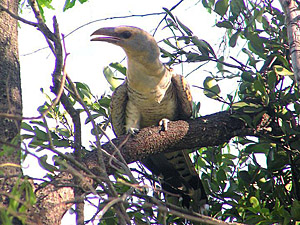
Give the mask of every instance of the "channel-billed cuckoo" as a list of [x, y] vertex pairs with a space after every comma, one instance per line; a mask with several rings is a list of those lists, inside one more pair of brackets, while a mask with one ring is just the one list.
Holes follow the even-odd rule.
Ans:
[[[128, 133], [133, 133], [142, 128], [150, 126], [157, 125], [162, 122], [165, 130], [167, 127], [167, 120], [187, 119], [191, 117], [192, 111], [192, 99], [189, 86], [183, 76], [175, 74], [174, 72], [163, 65], [159, 58], [160, 50], [154, 38], [149, 34], [143, 30], [136, 27], [126, 26], [120, 26], [118, 27], [107, 27], [96, 30], [92, 35], [92, 41], [105, 41], [121, 47], [125, 52], [127, 56], [127, 72], [125, 81], [114, 92], [111, 101], [111, 120], [115, 134], [118, 136]], [[205, 193], [200, 179], [191, 161], [188, 150], [169, 153], [162, 153], [148, 157], [141, 162], [161, 179], [162, 189], [170, 195], [178, 196], [184, 207], [192, 208], [195, 211], [199, 212], [201, 207], [206, 203], [207, 197]]]

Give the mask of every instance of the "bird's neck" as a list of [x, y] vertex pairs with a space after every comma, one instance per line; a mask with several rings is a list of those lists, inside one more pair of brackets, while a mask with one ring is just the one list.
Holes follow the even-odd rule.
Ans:
[[166, 87], [170, 80], [169, 73], [159, 59], [154, 60], [152, 61], [143, 59], [139, 60], [136, 60], [128, 58], [128, 64], [127, 73], [128, 85], [133, 89], [141, 93], [145, 93], [161, 87], [167, 88]]

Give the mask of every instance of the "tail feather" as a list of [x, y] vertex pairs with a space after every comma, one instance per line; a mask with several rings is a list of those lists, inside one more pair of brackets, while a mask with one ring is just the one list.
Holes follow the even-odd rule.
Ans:
[[182, 198], [181, 202], [182, 206], [188, 208], [192, 208], [195, 212], [200, 212], [202, 207], [207, 203], [207, 197], [201, 181], [192, 163], [187, 151], [180, 151], [176, 152], [168, 153], [163, 153], [146, 158], [142, 161], [145, 166], [149, 169], [157, 176], [162, 177], [161, 183], [163, 190], [174, 195], [170, 198], [172, 198], [172, 202], [179, 202], [179, 198], [175, 196], [179, 196]]

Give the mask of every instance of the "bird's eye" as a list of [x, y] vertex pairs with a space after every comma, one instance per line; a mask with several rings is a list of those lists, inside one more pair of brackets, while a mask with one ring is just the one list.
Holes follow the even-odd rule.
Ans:
[[126, 39], [130, 38], [132, 34], [130, 33], [132, 32], [126, 31], [125, 31], [121, 33], [121, 36]]

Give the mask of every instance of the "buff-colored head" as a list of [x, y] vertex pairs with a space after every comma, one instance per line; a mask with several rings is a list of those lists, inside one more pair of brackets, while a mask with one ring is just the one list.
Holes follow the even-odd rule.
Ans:
[[129, 58], [139, 61], [153, 61], [159, 58], [160, 51], [158, 46], [155, 40], [152, 35], [141, 29], [136, 27], [128, 26], [120, 26], [116, 27], [107, 27], [101, 28], [95, 31], [91, 36], [98, 36], [92, 38], [91, 41], [103, 41], [114, 44], [123, 48]]

